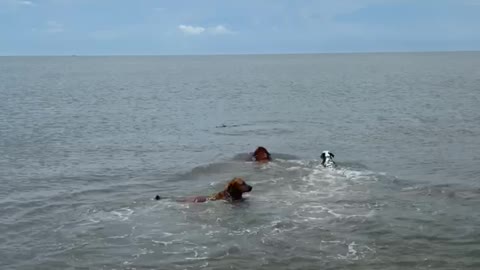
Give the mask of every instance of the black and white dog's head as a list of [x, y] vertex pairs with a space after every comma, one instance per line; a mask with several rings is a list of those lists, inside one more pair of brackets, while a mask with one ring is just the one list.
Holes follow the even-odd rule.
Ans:
[[335, 168], [336, 166], [335, 162], [333, 161], [334, 155], [334, 154], [328, 151], [323, 151], [320, 157], [321, 157], [322, 161], [322, 165], [325, 167], [330, 168]]

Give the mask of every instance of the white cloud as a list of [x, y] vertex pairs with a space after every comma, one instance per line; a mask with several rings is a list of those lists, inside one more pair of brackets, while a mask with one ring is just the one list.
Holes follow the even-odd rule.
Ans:
[[49, 33], [57, 33], [64, 32], [64, 28], [62, 24], [58, 22], [54, 21], [48, 21], [47, 24], [46, 31]]
[[183, 25], [179, 25], [178, 28], [181, 31], [186, 34], [193, 35], [198, 35], [204, 33], [206, 29], [203, 27], [199, 26]]
[[178, 26], [178, 29], [185, 34], [191, 35], [210, 34], [215, 35], [232, 34], [233, 32], [223, 25], [219, 25], [211, 27], [194, 26], [190, 25], [183, 25], [183, 24]]
[[217, 25], [217, 26], [209, 28], [208, 29], [209, 32], [213, 34], [219, 35], [224, 34], [229, 34], [233, 33], [232, 31], [228, 29], [223, 25]]
[[20, 1], [18, 1], [16, 2], [20, 5], [27, 6], [32, 6], [36, 5], [31, 1], [24, 0]]
[[21, 7], [32, 7], [37, 5], [33, 2], [28, 0], [0, 0], [0, 7], [14, 8]]

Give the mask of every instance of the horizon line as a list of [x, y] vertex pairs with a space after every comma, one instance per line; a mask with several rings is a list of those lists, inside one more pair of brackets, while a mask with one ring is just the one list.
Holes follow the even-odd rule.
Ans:
[[276, 52], [268, 53], [210, 53], [188, 54], [30, 54], [32, 55], [26, 54], [23, 55], [19, 54], [14, 54], [0, 55], [0, 57], [146, 57], [150, 56], [159, 57], [173, 57], [196, 56], [258, 56], [281, 55], [328, 55], [351, 54], [392, 54], [396, 53], [400, 54], [407, 53], [457, 53], [480, 52], [480, 50], [433, 50], [429, 51], [425, 50], [421, 50], [409, 51], [400, 50], [398, 51], [349, 51], [327, 52], [294, 52], [274, 53]]

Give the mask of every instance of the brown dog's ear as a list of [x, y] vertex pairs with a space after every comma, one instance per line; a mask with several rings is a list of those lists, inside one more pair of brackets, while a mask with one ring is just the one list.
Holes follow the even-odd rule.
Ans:
[[231, 188], [232, 182], [231, 180], [230, 182], [228, 182], [224, 189], [224, 190], [228, 190], [227, 191]]
[[239, 187], [239, 179], [241, 180], [243, 179], [239, 178], [235, 177], [237, 178], [233, 178], [227, 185], [225, 190], [227, 191], [232, 198], [232, 199], [237, 200], [242, 199], [242, 192]]
[[227, 190], [234, 188], [235, 188], [237, 178], [235, 177], [229, 181], [225, 187], [225, 190], [229, 191]]
[[330, 152], [331, 157], [334, 158], [336, 156], [334, 154]]
[[322, 153], [320, 157], [321, 159], [325, 159], [325, 153]]

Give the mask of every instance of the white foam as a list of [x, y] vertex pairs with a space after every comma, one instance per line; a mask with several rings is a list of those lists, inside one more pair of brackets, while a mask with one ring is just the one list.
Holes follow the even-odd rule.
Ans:
[[194, 253], [193, 257], [185, 257], [185, 260], [203, 260], [208, 259], [207, 252], [203, 251], [200, 251], [202, 253], [200, 257], [199, 255], [199, 250], [205, 250], [208, 248], [205, 246], [196, 246], [198, 247], [191, 248], [185, 247], [184, 250], [185, 252], [189, 253], [193, 252]]
[[288, 162], [293, 163], [294, 163], [304, 166], [308, 165], [308, 161], [302, 160], [291, 160]]
[[121, 239], [125, 238], [129, 236], [129, 234], [125, 234], [123, 235], [115, 236], [107, 237], [110, 239]]
[[114, 215], [117, 216], [120, 220], [125, 221], [129, 219], [130, 217], [134, 212], [135, 211], [129, 208], [121, 208], [121, 209], [114, 211], [110, 212]]
[[229, 232], [228, 235], [233, 236], [238, 235], [236, 236], [241, 235], [247, 235], [252, 234], [252, 230], [248, 229], [239, 229], [241, 230], [237, 230], [231, 231]]
[[185, 260], [204, 260], [208, 259], [208, 257], [185, 257]]
[[[253, 177], [254, 190], [247, 203], [233, 209], [217, 203], [203, 204], [178, 203], [167, 200], [156, 203], [155, 207], [162, 210], [162, 217], [169, 217], [168, 213], [174, 213], [180, 217], [168, 221], [170, 226], [175, 226], [174, 232], [178, 229], [183, 232], [183, 237], [169, 232], [156, 231], [157, 239], [152, 241], [163, 254], [172, 254], [176, 259], [192, 261], [198, 266], [208, 267], [208, 258], [217, 258], [215, 249], [221, 246], [222, 241], [228, 245], [236, 241], [246, 241], [248, 245], [262, 243], [268, 246], [280, 246], [290, 244], [299, 238], [317, 235], [315, 231], [319, 227], [320, 232], [329, 230], [334, 226], [349, 226], [354, 223], [363, 222], [377, 214], [364, 199], [368, 198], [369, 187], [364, 187], [358, 183], [376, 181], [378, 174], [369, 171], [353, 170], [342, 168], [330, 170], [313, 161], [291, 160], [293, 161], [281, 161], [262, 164], [254, 168], [257, 178]], [[333, 239], [328, 235], [320, 245], [334, 248], [330, 255], [336, 259], [355, 260], [373, 251], [363, 246], [364, 242], [357, 239], [342, 240], [343, 234], [332, 234]], [[108, 213], [118, 220], [134, 219], [135, 212], [123, 208]], [[245, 206], [259, 216], [254, 221], [242, 219], [242, 222], [234, 222], [240, 217], [230, 210], [243, 215], [247, 213]], [[224, 185], [219, 182], [210, 182], [210, 186]], [[220, 255], [227, 256], [230, 251], [222, 250]], [[205, 243], [209, 249], [202, 247]], [[150, 230], [149, 236], [153, 235]]]
[[327, 243], [340, 244], [344, 242], [337, 240], [328, 241], [324, 240], [319, 241], [322, 243]]
[[214, 231], [212, 230], [209, 231], [204, 234], [208, 236], [213, 236], [213, 235], [221, 233], [221, 231], [217, 230]]
[[354, 248], [356, 244], [354, 243], [356, 242], [350, 242], [352, 243], [348, 244], [348, 256], [356, 256], [357, 252]]
[[169, 255], [172, 255], [183, 254], [186, 252], [176, 251], [161, 251], [161, 253]]
[[167, 246], [171, 245], [175, 243], [176, 243], [180, 242], [177, 240], [167, 241], [163, 241], [153, 240], [151, 241], [157, 244], [162, 244], [163, 246]]

